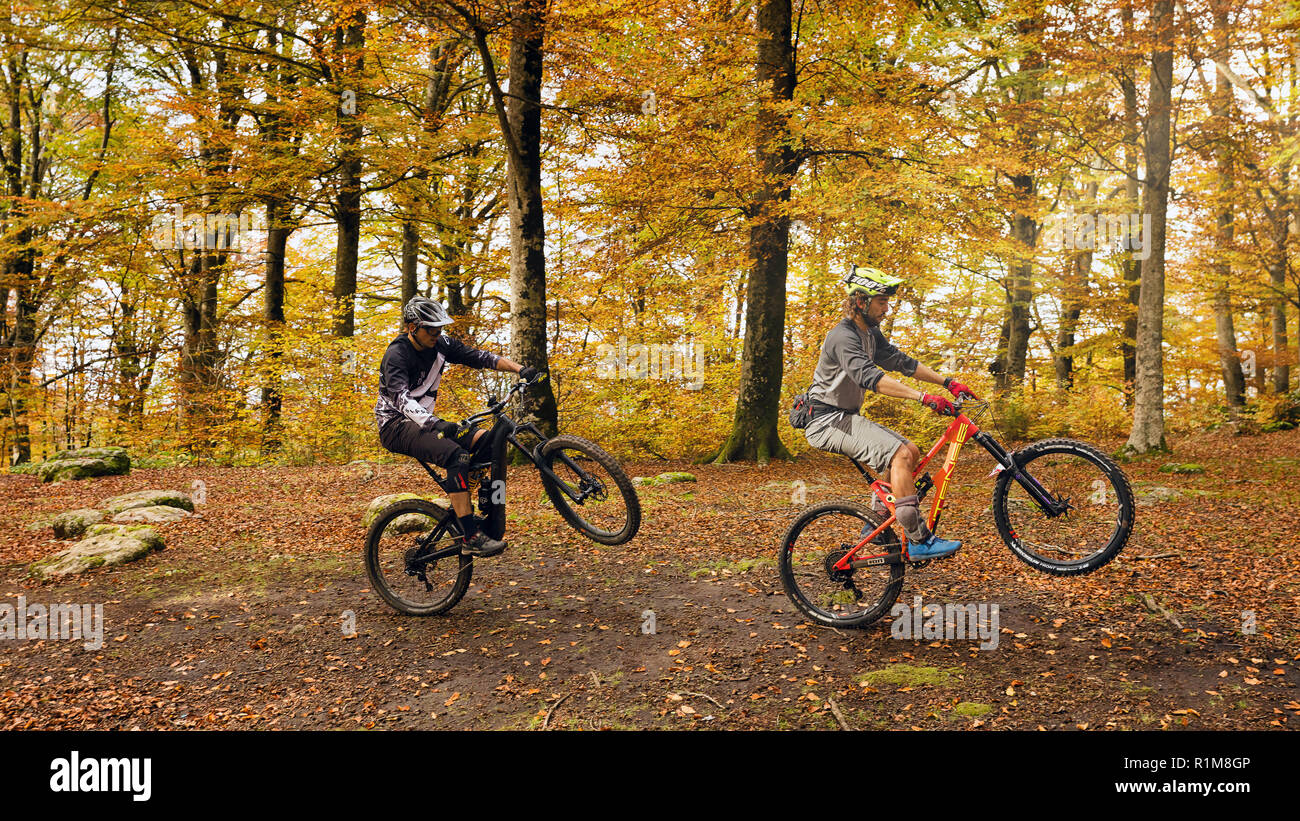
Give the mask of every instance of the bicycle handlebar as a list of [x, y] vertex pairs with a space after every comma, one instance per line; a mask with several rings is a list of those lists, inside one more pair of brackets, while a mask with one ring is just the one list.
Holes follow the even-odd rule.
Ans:
[[521, 380], [515, 383], [504, 397], [499, 400], [490, 400], [488, 408], [465, 419], [458, 425], [454, 436], [459, 437], [469, 430], [475, 422], [493, 416], [506, 406], [515, 394], [529, 387], [539, 384], [547, 378], [548, 373], [542, 372], [531, 382]]

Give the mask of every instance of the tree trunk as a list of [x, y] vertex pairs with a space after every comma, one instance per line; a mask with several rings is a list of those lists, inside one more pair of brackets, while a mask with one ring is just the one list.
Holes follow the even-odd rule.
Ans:
[[[1216, 221], [1216, 255], [1212, 266], [1216, 285], [1213, 301], [1217, 345], [1228, 410], [1235, 423], [1244, 407], [1244, 381], [1237, 344], [1231, 300], [1232, 269], [1229, 255], [1234, 238], [1234, 212], [1232, 202], [1233, 167], [1229, 140], [1233, 90], [1230, 83], [1221, 71], [1216, 70], [1216, 81], [1212, 100], [1213, 132], [1218, 143], [1215, 154], [1219, 211]], [[1226, 62], [1230, 55], [1229, 37], [1228, 4], [1221, 1], [1213, 7], [1215, 48], [1220, 60]]]
[[419, 237], [418, 230], [414, 222], [407, 220], [402, 223], [402, 244], [401, 251], [402, 255], [401, 270], [401, 302], [403, 306], [416, 295], [418, 280], [418, 261]]
[[362, 183], [361, 179], [362, 165], [359, 149], [363, 130], [358, 117], [361, 75], [364, 68], [364, 41], [365, 11], [356, 10], [347, 24], [335, 29], [336, 48], [343, 53], [342, 63], [347, 69], [342, 73], [338, 113], [341, 135], [341, 151], [338, 189], [334, 209], [338, 228], [333, 292], [334, 302], [334, 335], [343, 338], [352, 337], [355, 329], [355, 301], [360, 238]]
[[[1032, 215], [1035, 209], [1036, 180], [1031, 169], [1012, 176], [1015, 211], [1012, 216], [1012, 235], [1017, 247], [1017, 257], [1010, 261], [1006, 311], [1004, 321], [1007, 331], [1004, 364], [998, 371], [995, 386], [999, 394], [1018, 388], [1024, 383], [1030, 335], [1030, 316], [1034, 292], [1033, 269], [1033, 250], [1036, 245], [1039, 227]], [[1035, 123], [1036, 108], [1043, 98], [1042, 76], [1045, 64], [1037, 39], [1041, 31], [1041, 16], [1036, 12], [1018, 23], [1018, 30], [1026, 50], [1017, 67], [1016, 102], [1021, 111], [1015, 134], [1016, 149], [1023, 168], [1030, 169], [1039, 143], [1039, 136]]]
[[[1121, 355], [1123, 363], [1124, 395], [1125, 407], [1132, 407], [1136, 380], [1136, 354], [1137, 316], [1140, 299], [1140, 284], [1142, 272], [1142, 260], [1133, 252], [1139, 248], [1144, 248], [1149, 239], [1140, 237], [1139, 224], [1128, 222], [1126, 248], [1128, 252], [1123, 261], [1123, 278], [1126, 285], [1126, 309], [1123, 316], [1123, 336], [1121, 344]], [[1135, 212], [1140, 207], [1139, 159], [1139, 138], [1140, 132], [1136, 72], [1127, 66], [1119, 71], [1124, 103], [1124, 157], [1126, 205]], [[1133, 20], [1132, 0], [1126, 0], [1121, 9], [1123, 31], [1130, 42], [1136, 37]]]
[[1163, 363], [1163, 320], [1166, 229], [1171, 151], [1173, 0], [1153, 0], [1152, 20], [1155, 48], [1151, 57], [1149, 99], [1145, 146], [1146, 164], [1143, 211], [1151, 216], [1151, 237], [1144, 238], [1143, 251], [1149, 254], [1143, 265], [1138, 317], [1134, 422], [1126, 447], [1137, 453], [1166, 449], [1163, 413], [1164, 374]]
[[784, 359], [783, 349], [790, 222], [787, 206], [799, 161], [790, 145], [789, 108], [795, 89], [795, 49], [792, 39], [792, 9], [790, 0], [762, 0], [757, 13], [758, 32], [756, 78], [762, 96], [757, 120], [755, 158], [764, 180], [751, 207], [752, 224], [749, 242], [750, 270], [747, 279], [746, 315], [740, 382], [732, 431], [713, 458], [716, 463], [752, 459], [762, 464], [773, 458], [791, 458], [777, 432]]
[[[1061, 390], [1068, 390], [1074, 387], [1074, 360], [1073, 349], [1076, 344], [1076, 333], [1084, 302], [1087, 296], [1094, 253], [1090, 249], [1078, 252], [1071, 260], [1072, 275], [1067, 279], [1064, 296], [1061, 301], [1061, 314], [1054, 360], [1057, 387]], [[1088, 201], [1095, 201], [1099, 184], [1093, 180], [1086, 187]], [[1098, 214], [1094, 211], [1092, 215], [1094, 220]]]
[[181, 408], [191, 446], [206, 453], [213, 443], [209, 429], [215, 409], [216, 366], [218, 354], [216, 332], [217, 318], [218, 286], [226, 254], [208, 252], [213, 242], [211, 235], [205, 235], [202, 248], [194, 249], [182, 298], [182, 308], [184, 335], [178, 381], [182, 395]]
[[283, 356], [285, 316], [284, 309], [285, 279], [285, 257], [288, 240], [293, 228], [284, 221], [284, 205], [271, 201], [267, 206], [266, 277], [265, 287], [264, 317], [267, 340], [267, 363], [261, 397], [265, 423], [262, 452], [268, 454], [279, 450], [281, 446], [281, 418], [282, 404], [280, 367]]
[[[545, 235], [541, 175], [541, 98], [545, 29], [545, 4], [543, 0], [524, 0], [514, 17], [509, 61], [510, 97], [505, 110], [514, 150], [508, 153], [508, 197], [511, 250], [511, 358], [522, 365], [547, 370], [546, 275], [544, 248]], [[549, 437], [558, 431], [558, 412], [550, 379], [527, 392], [523, 397], [524, 416], [535, 423]]]
[[1287, 321], [1286, 275], [1288, 267], [1288, 241], [1291, 216], [1286, 190], [1288, 174], [1284, 167], [1281, 174], [1283, 182], [1276, 210], [1273, 241], [1274, 247], [1268, 266], [1270, 281], [1275, 296], [1271, 299], [1272, 363], [1272, 391], [1277, 394], [1283, 394], [1289, 391], [1289, 359]]
[[138, 306], [135, 302], [129, 273], [124, 273], [119, 282], [121, 293], [119, 297], [120, 321], [114, 330], [111, 342], [111, 350], [117, 358], [117, 382], [115, 389], [114, 405], [116, 412], [115, 431], [120, 434], [130, 426], [141, 369], [140, 332], [137, 321]]

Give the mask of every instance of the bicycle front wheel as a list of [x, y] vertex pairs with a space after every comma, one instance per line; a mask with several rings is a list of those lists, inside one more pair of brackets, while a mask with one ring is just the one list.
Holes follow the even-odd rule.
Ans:
[[473, 558], [462, 553], [436, 558], [430, 557], [434, 552], [455, 546], [461, 541], [459, 521], [445, 507], [423, 499], [411, 499], [397, 502], [384, 509], [374, 520], [366, 536], [365, 549], [368, 576], [376, 592], [392, 607], [407, 615], [428, 616], [444, 613], [458, 603], [468, 590], [473, 568]]
[[635, 488], [617, 461], [596, 444], [577, 436], [561, 435], [546, 441], [539, 450], [541, 464], [555, 475], [554, 481], [546, 473], [542, 474], [545, 490], [556, 509], [568, 524], [595, 541], [607, 545], [624, 544], [636, 535], [641, 521], [641, 509]]
[[[1014, 455], [1022, 476], [1019, 482], [1012, 471], [1001, 471], [993, 496], [993, 511], [998, 532], [1015, 555], [1034, 568], [1050, 574], [1066, 576], [1090, 573], [1112, 560], [1127, 542], [1134, 524], [1135, 504], [1130, 484], [1118, 465], [1102, 452], [1085, 443], [1064, 439], [1051, 439], [1035, 443]], [[1046, 492], [1058, 506], [1058, 511], [1046, 511], [1021, 481]]]
[[[903, 564], [889, 564], [839, 571], [833, 567], [847, 552], [884, 522], [883, 518], [869, 508], [849, 500], [837, 500], [811, 507], [794, 521], [783, 538], [778, 561], [780, 577], [788, 597], [803, 614], [816, 623], [835, 628], [865, 627], [888, 613], [901, 591], [905, 569]], [[855, 555], [858, 559], [887, 554], [895, 558], [902, 550], [897, 534], [890, 527]]]

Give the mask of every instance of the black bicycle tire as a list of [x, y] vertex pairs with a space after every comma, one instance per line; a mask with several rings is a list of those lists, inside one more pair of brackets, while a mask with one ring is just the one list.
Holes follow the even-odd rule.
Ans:
[[[779, 576], [787, 597], [805, 617], [820, 625], [835, 628], [864, 628], [888, 614], [901, 591], [905, 574], [905, 565], [901, 563], [888, 565], [890, 569], [890, 579], [877, 603], [870, 609], [855, 617], [843, 619], [829, 617], [813, 605], [800, 590], [794, 578], [794, 569], [790, 560], [795, 541], [809, 523], [830, 511], [859, 515], [878, 526], [884, 522], [884, 518], [868, 507], [857, 502], [845, 499], [836, 499], [813, 506], [802, 512], [791, 524], [781, 540], [778, 559]], [[892, 528], [886, 531], [892, 540], [888, 552], [902, 552], [902, 546]]]
[[627, 508], [627, 521], [622, 530], [612, 533], [592, 527], [574, 511], [568, 498], [545, 473], [542, 474], [543, 486], [553, 505], [567, 523], [592, 540], [605, 545], [619, 545], [630, 541], [638, 532], [641, 521], [641, 508], [635, 488], [617, 460], [591, 441], [581, 437], [569, 435], [559, 435], [548, 440], [542, 445], [538, 453], [547, 469], [552, 469], [553, 453], [563, 448], [582, 452], [606, 470], [614, 480]]
[[[385, 528], [398, 516], [413, 512], [420, 512], [441, 518], [447, 512], [445, 507], [425, 499], [409, 499], [396, 502], [383, 509], [374, 519], [366, 535], [365, 552], [367, 571], [372, 587], [386, 603], [403, 614], [423, 617], [443, 614], [459, 603], [468, 590], [473, 570], [473, 557], [462, 553], [459, 557], [459, 567], [456, 580], [447, 596], [431, 605], [423, 607], [410, 604], [392, 591], [378, 567], [379, 542]], [[458, 529], [459, 525], [453, 518], [452, 526]]]
[[1118, 526], [1102, 550], [1084, 559], [1070, 562], [1056, 562], [1028, 552], [1020, 544], [1020, 540], [1013, 535], [1006, 508], [1007, 494], [1013, 476], [1011, 471], [1001, 471], [993, 493], [993, 508], [995, 523], [1000, 536], [1015, 556], [1033, 568], [1052, 575], [1073, 576], [1091, 573], [1113, 560], [1123, 548], [1131, 535], [1135, 523], [1136, 507], [1132, 489], [1127, 477], [1117, 463], [1100, 450], [1084, 442], [1061, 438], [1055, 438], [1035, 442], [1013, 454], [1018, 464], [1029, 467], [1034, 459], [1053, 452], [1081, 455], [1098, 467], [1111, 481], [1120, 505], [1120, 513]]

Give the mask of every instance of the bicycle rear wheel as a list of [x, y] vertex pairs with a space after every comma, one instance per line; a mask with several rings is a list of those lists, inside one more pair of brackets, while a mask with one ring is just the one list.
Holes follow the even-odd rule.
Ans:
[[1134, 525], [1135, 505], [1130, 484], [1119, 466], [1101, 451], [1084, 443], [1066, 439], [1053, 439], [1036, 442], [1014, 455], [1026, 482], [1035, 483], [1066, 508], [1060, 513], [1050, 516], [1010, 471], [1001, 471], [993, 496], [993, 511], [998, 532], [1015, 555], [1034, 568], [1050, 574], [1066, 576], [1090, 573], [1112, 560], [1126, 544]]
[[[832, 566], [864, 537], [884, 522], [884, 518], [864, 505], [849, 500], [837, 500], [810, 507], [792, 523], [782, 540], [778, 562], [780, 577], [788, 597], [805, 616], [821, 625], [840, 628], [866, 627], [888, 613], [901, 590], [905, 569], [903, 564], [886, 564], [837, 572]], [[897, 535], [891, 527], [879, 535], [875, 543], [865, 546], [856, 556], [861, 559], [880, 554], [900, 555], [902, 548]]]
[[367, 572], [375, 591], [390, 605], [402, 613], [419, 616], [438, 615], [451, 609], [467, 592], [472, 575], [473, 557], [458, 553], [438, 559], [428, 558], [434, 551], [458, 545], [462, 536], [458, 520], [445, 507], [423, 499], [411, 499], [397, 502], [384, 509], [374, 520], [366, 536], [365, 549]]
[[596, 444], [577, 436], [561, 435], [546, 441], [538, 452], [542, 464], [555, 474], [556, 481], [542, 473], [545, 490], [556, 509], [568, 524], [599, 543], [610, 545], [624, 544], [634, 537], [639, 528], [641, 517], [639, 500], [634, 487], [617, 461]]

